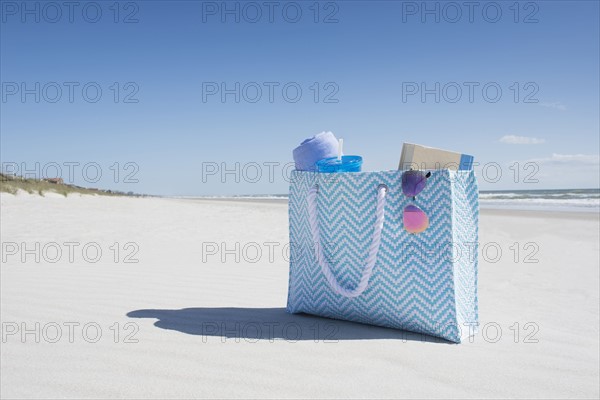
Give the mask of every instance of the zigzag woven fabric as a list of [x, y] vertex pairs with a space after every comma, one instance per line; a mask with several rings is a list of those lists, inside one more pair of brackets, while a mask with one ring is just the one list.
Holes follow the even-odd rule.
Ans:
[[[453, 256], [455, 271], [455, 289], [458, 324], [463, 330], [470, 330], [477, 327], [478, 319], [477, 286], [477, 257], [479, 253], [478, 238], [478, 218], [479, 214], [478, 201], [478, 185], [473, 173], [452, 173], [452, 178], [453, 222], [454, 227], [453, 232], [454, 252]], [[475, 329], [470, 333], [475, 333]]]
[[[296, 171], [292, 173], [289, 203], [290, 235], [290, 273], [287, 311], [293, 313], [305, 313], [399, 329], [436, 336], [455, 342], [460, 342], [465, 330], [462, 324], [477, 321], [477, 257], [457, 257], [460, 248], [476, 246], [478, 209], [477, 184], [472, 171], [458, 171], [434, 170], [423, 191], [413, 199], [403, 195], [401, 187], [402, 172], [396, 171], [326, 174]], [[377, 260], [367, 289], [358, 297], [347, 298], [334, 292], [324, 277], [314, 251], [323, 251], [338, 282], [344, 287], [354, 288], [359, 282], [374, 231], [377, 188], [383, 184], [388, 187], [385, 206], [385, 218]], [[409, 204], [415, 204], [429, 215], [430, 226], [424, 233], [408, 234], [402, 226], [402, 210]], [[318, 223], [320, 228], [321, 244], [314, 245], [309, 224], [307, 198], [308, 190], [316, 183], [319, 188], [317, 199]]]

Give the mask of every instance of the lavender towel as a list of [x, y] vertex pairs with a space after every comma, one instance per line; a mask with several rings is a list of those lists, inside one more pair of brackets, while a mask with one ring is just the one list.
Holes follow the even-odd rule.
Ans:
[[305, 171], [316, 171], [315, 163], [324, 158], [333, 157], [337, 156], [338, 142], [332, 132], [322, 132], [314, 136], [303, 141], [298, 147], [293, 150], [293, 156], [296, 170]]

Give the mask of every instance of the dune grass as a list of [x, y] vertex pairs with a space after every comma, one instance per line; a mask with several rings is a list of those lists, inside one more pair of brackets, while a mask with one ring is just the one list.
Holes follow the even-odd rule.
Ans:
[[57, 184], [48, 182], [48, 181], [36, 179], [29, 179], [18, 176], [12, 176], [0, 173], [0, 192], [15, 194], [20, 190], [24, 191], [31, 194], [37, 194], [43, 197], [45, 193], [51, 192], [61, 194], [66, 197], [70, 194], [76, 193], [81, 194], [113, 196], [117, 196], [132, 195], [121, 192], [109, 191], [85, 188], [73, 185], [65, 184]]

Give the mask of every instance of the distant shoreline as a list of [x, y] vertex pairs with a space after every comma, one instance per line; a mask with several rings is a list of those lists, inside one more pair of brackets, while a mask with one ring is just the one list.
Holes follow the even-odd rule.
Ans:
[[[554, 217], [558, 214], [581, 215], [582, 218], [587, 218], [592, 214], [600, 219], [600, 209], [591, 207], [587, 208], [582, 207], [576, 208], [564, 208], [556, 207], [556, 209], [546, 208], [536, 208], [534, 207], [528, 208], [524, 206], [506, 206], [482, 205], [480, 200], [480, 212], [493, 215], [504, 215], [514, 212], [525, 215], [529, 213], [535, 213], [536, 216]], [[249, 197], [168, 197], [166, 196], [162, 198], [191, 202], [199, 201], [208, 203], [219, 202], [253, 203], [260, 204], [273, 204], [288, 205], [288, 198], [263, 198], [259, 197], [255, 198]]]
[[[559, 190], [541, 189], [533, 190], [519, 190], [479, 191], [479, 197], [480, 211], [487, 212], [492, 210], [501, 211], [518, 211], [542, 213], [566, 213], [573, 214], [600, 215], [600, 189], [563, 189]], [[4, 181], [0, 191], [15, 194], [20, 192], [43, 196], [47, 193], [58, 193], [64, 196], [75, 194], [88, 195], [101, 195], [131, 197], [148, 197], [170, 199], [183, 201], [220, 202], [231, 202], [261, 204], [279, 204], [286, 205], [288, 201], [288, 194], [236, 195], [179, 196], [144, 195], [129, 193], [115, 192], [108, 190], [90, 189], [64, 185], [59, 185], [41, 181], [36, 181], [23, 188], [15, 186], [7, 190], [6, 184], [14, 183]]]

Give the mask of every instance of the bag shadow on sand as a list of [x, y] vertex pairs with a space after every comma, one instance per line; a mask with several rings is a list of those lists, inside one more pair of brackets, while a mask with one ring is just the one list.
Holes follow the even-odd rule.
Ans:
[[332, 342], [343, 340], [393, 339], [399, 342], [414, 341], [449, 344], [446, 340], [422, 334], [339, 320], [317, 317], [304, 314], [291, 314], [286, 312], [285, 308], [245, 308], [225, 307], [223, 308], [188, 308], [175, 310], [163, 309], [145, 309], [132, 311], [126, 314], [131, 318], [149, 318], [158, 320], [153, 324], [158, 328], [178, 331], [186, 334], [219, 337], [226, 339], [242, 339], [246, 341], [254, 341], [265, 340], [269, 341], [282, 340], [293, 342], [299, 341]]

